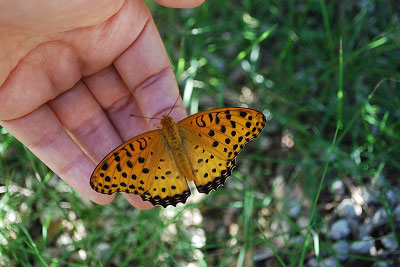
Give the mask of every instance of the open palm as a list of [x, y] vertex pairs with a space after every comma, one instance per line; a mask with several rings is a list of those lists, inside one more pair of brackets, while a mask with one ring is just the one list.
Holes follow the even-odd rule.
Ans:
[[[153, 127], [154, 122], [131, 116], [158, 117], [171, 109], [179, 94], [177, 85], [169, 60], [150, 13], [142, 0], [111, 1], [107, 0], [65, 1], [54, 6], [49, 1], [31, 0], [32, 7], [25, 1], [15, 1], [12, 7], [4, 7], [0, 4], [0, 14], [0, 124], [25, 145], [66, 182], [83, 195], [96, 203], [103, 204], [110, 203], [114, 197], [97, 193], [90, 188], [89, 179], [96, 164], [110, 151], [123, 141], [148, 130]], [[172, 7], [194, 7], [204, 2], [196, 0], [157, 0], [161, 4]], [[142, 201], [140, 197], [135, 195], [124, 195], [133, 206], [142, 209], [152, 208], [150, 203]], [[186, 115], [182, 102], [178, 101], [171, 114], [177, 121]]]

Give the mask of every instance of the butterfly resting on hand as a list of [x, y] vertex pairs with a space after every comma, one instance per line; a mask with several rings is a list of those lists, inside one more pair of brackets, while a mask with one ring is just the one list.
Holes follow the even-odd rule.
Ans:
[[145, 201], [149, 201], [154, 205], [160, 205], [164, 207], [182, 202], [184, 204], [191, 193], [186, 180], [194, 182], [199, 192], [208, 194], [212, 190], [224, 184], [226, 179], [231, 175], [231, 171], [235, 166], [235, 158], [249, 141], [257, 137], [265, 125], [266, 121], [265, 117], [262, 113], [255, 110], [244, 108], [220, 108], [197, 113], [175, 123], [169, 115], [163, 115], [160, 129], [144, 133], [125, 142], [108, 154], [98, 165], [91, 176], [90, 185], [95, 191], [106, 194], [111, 194], [117, 192], [125, 192], [139, 195]]

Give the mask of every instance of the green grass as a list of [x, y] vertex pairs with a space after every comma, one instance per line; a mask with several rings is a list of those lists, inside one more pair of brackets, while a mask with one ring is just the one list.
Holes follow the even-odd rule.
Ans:
[[[393, 217], [393, 208], [384, 193], [394, 185], [399, 185], [400, 155], [400, 19], [397, 1], [338, 1], [315, 1], [247, 0], [243, 1], [209, 0], [196, 10], [176, 10], [164, 8], [148, 1], [174, 67], [185, 103], [190, 113], [212, 108], [230, 106], [247, 106], [264, 112], [268, 118], [268, 124], [262, 135], [245, 149], [238, 159], [238, 166], [226, 186], [194, 203], [166, 210], [159, 207], [145, 212], [134, 210], [121, 196], [108, 206], [98, 206], [82, 199], [3, 129], [0, 135], [0, 265], [47, 266], [67, 265], [72, 266], [182, 266], [192, 263], [202, 266], [248, 266], [253, 263], [288, 266], [301, 265], [311, 257], [322, 259], [334, 255], [327, 232], [333, 210], [326, 209], [325, 204], [338, 204], [328, 187], [336, 180], [341, 178], [354, 188], [368, 190], [377, 183], [379, 206], [385, 207], [391, 231], [396, 232], [399, 244], [399, 229]], [[293, 199], [302, 204], [301, 219], [290, 218], [288, 211]], [[369, 264], [383, 259], [353, 254], [351, 260]], [[293, 147], [282, 146], [282, 140], [295, 143]], [[301, 242], [291, 243], [292, 237], [301, 237]]]

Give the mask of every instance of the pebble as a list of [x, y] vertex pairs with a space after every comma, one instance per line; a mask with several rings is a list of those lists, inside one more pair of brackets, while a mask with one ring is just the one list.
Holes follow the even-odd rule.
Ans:
[[391, 204], [393, 206], [399, 203], [400, 203], [400, 188], [396, 187], [392, 189], [389, 189], [386, 193], [387, 198], [388, 200]]
[[369, 236], [366, 236], [361, 239], [363, 240], [356, 241], [351, 244], [350, 248], [352, 252], [356, 253], [365, 254], [369, 254], [370, 250], [374, 244], [374, 242], [373, 238]]
[[400, 222], [400, 203], [399, 206], [398, 204], [394, 210], [393, 214], [394, 218], [397, 222]]
[[392, 252], [396, 251], [398, 249], [398, 245], [396, 241], [395, 237], [393, 233], [391, 233], [387, 235], [382, 237], [381, 241], [384, 247], [388, 250]]
[[324, 267], [335, 267], [339, 265], [337, 263], [333, 257], [331, 257], [321, 260], [319, 266]]
[[343, 261], [347, 259], [349, 254], [350, 246], [348, 242], [346, 241], [340, 241], [336, 243], [332, 246], [332, 247], [336, 254], [338, 260]]
[[318, 262], [316, 258], [310, 258], [307, 262], [307, 266], [310, 267], [316, 267], [318, 266]]
[[390, 266], [389, 263], [385, 262], [377, 262], [373, 264], [372, 267], [389, 267]]
[[369, 205], [378, 204], [379, 202], [379, 192], [376, 190], [369, 189], [371, 190], [371, 192], [365, 189], [364, 189], [361, 194], [363, 200], [365, 204]]
[[297, 201], [291, 201], [290, 204], [289, 212], [289, 216], [292, 218], [297, 218], [299, 215], [301, 211], [302, 207], [301, 203]]
[[356, 217], [356, 210], [355, 205], [356, 203], [351, 199], [343, 199], [339, 205], [338, 205], [337, 209], [339, 216], [348, 218], [352, 218]]
[[373, 216], [372, 221], [372, 225], [374, 229], [382, 226], [386, 224], [387, 222], [387, 217], [385, 209], [382, 207], [378, 209]]
[[350, 228], [348, 223], [345, 219], [341, 219], [332, 224], [330, 232], [330, 235], [333, 239], [338, 240], [346, 238], [350, 233]]
[[298, 227], [303, 228], [304, 228], [308, 227], [309, 223], [309, 221], [308, 217], [301, 216], [301, 218], [300, 216], [297, 220], [297, 223]]
[[331, 192], [335, 194], [335, 195], [339, 195], [340, 196], [344, 195], [345, 191], [345, 187], [344, 183], [340, 180], [336, 180], [336, 181], [332, 183], [331, 188]]
[[295, 235], [297, 236], [293, 236], [292, 239], [291, 237], [289, 243], [293, 245], [301, 245], [304, 241], [304, 240], [303, 236], [299, 235]]
[[382, 175], [379, 176], [379, 177], [375, 179], [375, 177], [372, 181], [372, 185], [374, 185], [378, 187], [383, 187], [388, 185], [387, 179]]
[[103, 255], [106, 255], [109, 251], [111, 247], [108, 243], [99, 243], [96, 248], [96, 253], [99, 259], [100, 258], [105, 256]]
[[370, 218], [366, 218], [365, 222], [361, 225], [359, 226], [358, 231], [358, 235], [357, 235], [359, 239], [363, 239], [361, 238], [368, 235], [370, 235], [371, 231], [372, 233], [373, 228], [373, 224], [371, 219]]
[[392, 206], [396, 204], [397, 202], [397, 197], [396, 193], [392, 190], [388, 190], [386, 193], [387, 200], [389, 201]]

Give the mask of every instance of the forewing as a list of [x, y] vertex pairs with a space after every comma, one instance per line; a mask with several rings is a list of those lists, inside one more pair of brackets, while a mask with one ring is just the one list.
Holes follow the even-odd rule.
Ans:
[[164, 207], [171, 205], [175, 205], [180, 202], [185, 203], [190, 193], [187, 183], [185, 178], [180, 175], [170, 153], [166, 148], [162, 137], [159, 130], [155, 130], [138, 136], [122, 144], [107, 155], [99, 164], [94, 171], [91, 177], [90, 184], [95, 191], [106, 194], [111, 194], [117, 192], [123, 192], [137, 194], [145, 201], [149, 201], [154, 205], [160, 205]]
[[182, 130], [185, 137], [187, 150], [192, 160], [192, 165], [195, 175], [195, 183], [199, 192], [208, 193], [213, 189], [215, 189], [224, 184], [226, 179], [231, 175], [231, 171], [235, 166], [235, 158], [249, 141], [257, 137], [264, 127], [266, 122], [265, 117], [262, 113], [255, 110], [243, 108], [222, 108], [201, 112], [188, 117], [178, 123]]
[[143, 195], [147, 190], [150, 185], [150, 171], [154, 162], [156, 149], [160, 144], [161, 139], [160, 130], [148, 132], [133, 138], [125, 142], [116, 148], [105, 157], [98, 165], [91, 176], [90, 183], [91, 186], [95, 191], [106, 194], [111, 194], [117, 192], [123, 192]]

